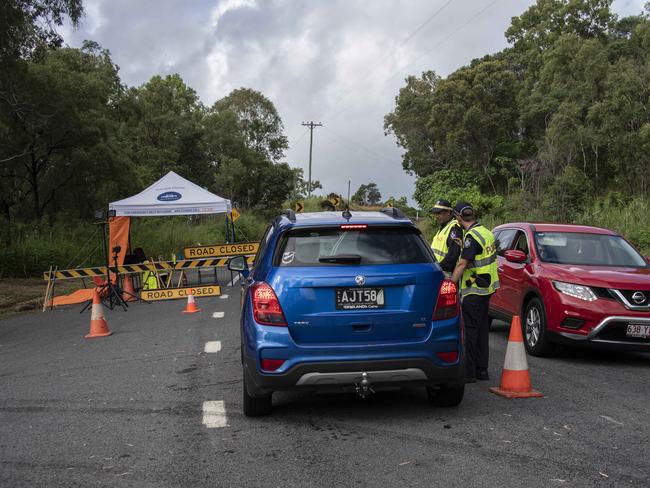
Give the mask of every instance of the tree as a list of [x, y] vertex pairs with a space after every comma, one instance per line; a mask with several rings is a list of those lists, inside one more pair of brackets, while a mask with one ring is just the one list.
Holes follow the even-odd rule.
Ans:
[[259, 92], [251, 89], [241, 88], [231, 92], [228, 96], [216, 102], [211, 109], [213, 113], [231, 112], [235, 117], [240, 130], [243, 136], [247, 148], [255, 151], [268, 161], [277, 162], [283, 157], [288, 145], [288, 140], [283, 134], [283, 123], [272, 102]]
[[[106, 144], [114, 128], [112, 121], [112, 107], [121, 89], [116, 66], [112, 63], [109, 53], [94, 43], [85, 43], [82, 49], [38, 50], [22, 74], [20, 87], [15, 93], [21, 105], [20, 112], [0, 111], [0, 123], [7, 141], [0, 149], [3, 176], [9, 178], [18, 202], [30, 202], [33, 217], [40, 219], [48, 206], [54, 203], [62, 188], [71, 186], [76, 182], [100, 173], [94, 163], [87, 163], [86, 156], [99, 144]], [[101, 160], [107, 161], [112, 157], [108, 150]], [[5, 200], [4, 207], [11, 204]]]
[[381, 202], [381, 194], [378, 189], [376, 183], [369, 183], [367, 184], [362, 184], [354, 194], [351, 199], [354, 203], [361, 205], [376, 205]]
[[432, 71], [425, 71], [419, 79], [411, 75], [405, 80], [406, 84], [395, 98], [395, 110], [384, 117], [384, 129], [386, 135], [391, 134], [395, 135], [398, 145], [406, 150], [403, 156], [402, 164], [403, 168], [407, 173], [422, 176], [429, 174], [438, 167], [444, 166], [444, 161], [440, 161], [436, 154], [434, 136], [428, 124], [428, 120], [434, 103], [433, 97], [441, 78]]

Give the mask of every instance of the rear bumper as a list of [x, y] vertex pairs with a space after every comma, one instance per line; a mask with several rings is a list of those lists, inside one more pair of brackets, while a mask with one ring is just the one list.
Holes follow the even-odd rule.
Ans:
[[464, 367], [462, 362], [448, 367], [441, 367], [424, 358], [419, 358], [392, 360], [313, 362], [298, 363], [282, 374], [264, 374], [257, 371], [256, 361], [245, 357], [244, 367], [255, 391], [250, 391], [249, 394], [258, 395], [274, 391], [299, 390], [334, 391], [345, 391], [354, 388], [355, 383], [361, 380], [361, 375], [365, 372], [372, 386], [376, 390], [398, 386], [454, 386], [464, 383]]

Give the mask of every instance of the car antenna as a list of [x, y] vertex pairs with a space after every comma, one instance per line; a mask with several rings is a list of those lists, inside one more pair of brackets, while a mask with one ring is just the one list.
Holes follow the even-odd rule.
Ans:
[[349, 209], [350, 201], [350, 180], [348, 180], [348, 195], [346, 207], [342, 214], [342, 215], [344, 219], [349, 220], [352, 216], [352, 215]]

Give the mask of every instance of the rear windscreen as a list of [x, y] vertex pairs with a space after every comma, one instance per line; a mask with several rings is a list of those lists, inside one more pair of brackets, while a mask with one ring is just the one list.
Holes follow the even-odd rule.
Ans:
[[321, 229], [299, 229], [288, 232], [279, 242], [274, 259], [274, 266], [328, 266], [346, 264], [345, 262], [336, 262], [336, 259], [330, 260], [335, 262], [323, 262], [319, 259], [341, 256], [349, 258], [359, 256], [359, 261], [352, 264], [366, 265], [431, 263], [433, 259], [428, 247], [417, 230], [412, 228], [369, 228], [357, 230], [342, 230], [337, 227]]

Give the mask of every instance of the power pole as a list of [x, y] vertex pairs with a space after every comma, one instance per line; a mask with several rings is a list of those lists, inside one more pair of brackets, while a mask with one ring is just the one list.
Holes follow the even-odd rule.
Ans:
[[308, 196], [311, 196], [312, 186], [312, 153], [313, 137], [313, 133], [314, 127], [322, 126], [322, 123], [315, 123], [311, 120], [309, 123], [303, 122], [302, 125], [309, 127], [310, 131], [310, 138], [309, 161], [308, 185]]

